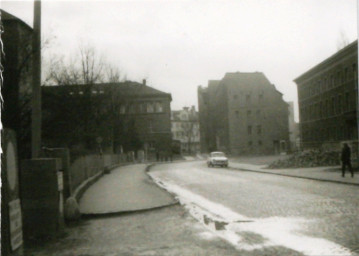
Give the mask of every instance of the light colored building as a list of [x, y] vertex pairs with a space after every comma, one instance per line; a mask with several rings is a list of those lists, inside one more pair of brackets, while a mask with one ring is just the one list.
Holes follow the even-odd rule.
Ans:
[[173, 141], [177, 142], [180, 146], [180, 153], [189, 154], [196, 153], [200, 151], [200, 136], [199, 129], [198, 113], [193, 105], [191, 108], [185, 107], [181, 110], [171, 112], [171, 125], [172, 137]]

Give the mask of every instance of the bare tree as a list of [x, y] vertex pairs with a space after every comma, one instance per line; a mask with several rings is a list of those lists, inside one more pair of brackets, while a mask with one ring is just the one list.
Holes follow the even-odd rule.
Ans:
[[349, 45], [349, 40], [347, 36], [343, 30], [341, 30], [339, 36], [337, 40], [337, 50], [338, 50], [342, 49], [348, 45]]
[[119, 68], [107, 62], [103, 56], [92, 46], [88, 45], [80, 45], [78, 49], [80, 51], [75, 56], [75, 58], [70, 58], [67, 62], [64, 56], [54, 56], [50, 57], [50, 61], [45, 81], [45, 85], [63, 85], [84, 84], [91, 85], [103, 82], [119, 82], [123, 81], [123, 78]]

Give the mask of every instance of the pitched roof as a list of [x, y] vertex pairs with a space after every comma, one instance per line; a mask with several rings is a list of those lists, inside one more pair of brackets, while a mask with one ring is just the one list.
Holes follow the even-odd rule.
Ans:
[[2, 9], [0, 9], [1, 17], [1, 22], [6, 21], [16, 21], [20, 23], [26, 27], [32, 30], [32, 28], [26, 23], [22, 20], [15, 16], [7, 12]]
[[222, 78], [222, 82], [224, 81], [227, 83], [233, 83], [244, 86], [254, 86], [252, 85], [265, 86], [272, 85], [270, 82], [262, 72], [234, 72], [232, 73], [226, 73], [223, 79]]
[[[104, 90], [109, 89], [118, 90], [122, 95], [127, 96], [167, 96], [172, 100], [171, 94], [163, 92], [151, 87], [137, 82], [129, 81], [117, 83], [102, 83], [92, 84], [93, 88], [102, 89]], [[78, 85], [66, 85], [52, 86], [48, 86], [42, 87], [50, 90], [54, 90], [58, 89], [63, 90], [72, 90], [76, 88], [78, 90], [84, 89], [90, 85], [84, 84], [80, 84]]]

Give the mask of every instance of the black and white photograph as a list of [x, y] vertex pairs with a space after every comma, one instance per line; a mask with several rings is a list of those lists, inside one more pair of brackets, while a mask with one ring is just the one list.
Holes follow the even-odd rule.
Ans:
[[0, 0], [1, 160], [1, 255], [8, 256], [359, 256], [359, 201], [358, 0]]

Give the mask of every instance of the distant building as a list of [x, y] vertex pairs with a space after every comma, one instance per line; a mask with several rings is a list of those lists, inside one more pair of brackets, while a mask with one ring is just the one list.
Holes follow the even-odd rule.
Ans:
[[200, 151], [200, 137], [198, 116], [198, 112], [196, 111], [194, 106], [190, 107], [185, 107], [181, 110], [176, 111], [172, 111], [171, 119], [171, 123], [172, 139], [179, 142], [180, 146], [180, 153], [191, 154], [196, 153]]
[[286, 102], [288, 103], [289, 111], [289, 119], [288, 117], [289, 123], [289, 132], [290, 150], [292, 151], [296, 151], [300, 149], [300, 140], [299, 125], [296, 121], [295, 123], [294, 112], [294, 103], [292, 102]]
[[30, 106], [32, 86], [32, 41], [33, 29], [23, 21], [1, 9], [1, 24], [4, 31], [1, 36], [5, 55], [1, 54], [1, 63], [3, 66], [3, 82], [1, 91], [3, 102], [1, 114], [2, 125], [6, 128], [13, 129], [16, 133], [19, 146], [18, 151], [20, 158], [27, 158], [31, 156], [30, 146], [31, 140], [31, 106]]
[[312, 68], [294, 80], [297, 85], [299, 102], [300, 129], [303, 148], [327, 148], [338, 149], [341, 141], [358, 140], [357, 107], [358, 101], [358, 43], [355, 41]]
[[289, 144], [288, 117], [288, 105], [282, 98], [282, 93], [276, 90], [275, 86], [268, 81], [264, 74], [259, 72], [251, 73], [235, 72], [237, 73], [226, 73], [222, 80], [209, 80], [207, 88], [198, 87], [198, 97], [200, 128], [201, 142], [201, 151], [206, 152], [219, 150], [234, 154], [273, 154], [287, 151]]
[[95, 149], [99, 140], [105, 151], [118, 153], [143, 149], [152, 157], [158, 152], [162, 152], [162, 156], [171, 152], [171, 114], [170, 103], [172, 99], [170, 94], [162, 92], [146, 85], [145, 80], [143, 84], [129, 81], [118, 83], [111, 83], [87, 85], [47, 86], [42, 86], [43, 98], [43, 141], [49, 146], [66, 146], [70, 148], [82, 147], [86, 149]]

